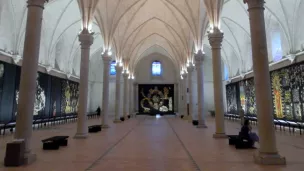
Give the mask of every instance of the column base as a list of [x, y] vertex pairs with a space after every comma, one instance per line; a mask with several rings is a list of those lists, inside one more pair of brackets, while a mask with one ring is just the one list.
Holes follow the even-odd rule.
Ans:
[[258, 152], [254, 156], [254, 160], [256, 164], [265, 165], [286, 165], [286, 158], [279, 155], [278, 153], [270, 154]]
[[76, 133], [76, 135], [72, 138], [77, 139], [85, 139], [89, 136], [88, 135], [87, 133]]
[[217, 139], [221, 139], [228, 138], [228, 136], [224, 133], [215, 133], [214, 135], [213, 133], [213, 138]]
[[120, 123], [123, 122], [119, 119], [116, 119], [112, 122], [115, 123]]
[[204, 120], [201, 120], [199, 121], [198, 122], [197, 128], [208, 128]]
[[110, 128], [110, 126], [106, 124], [105, 125], [101, 125], [101, 127], [105, 129]]
[[26, 155], [25, 153], [24, 160], [24, 165], [28, 165], [36, 161], [37, 157], [36, 154], [32, 153], [27, 153]]
[[199, 124], [198, 123], [197, 128], [208, 128], [207, 125], [203, 124]]

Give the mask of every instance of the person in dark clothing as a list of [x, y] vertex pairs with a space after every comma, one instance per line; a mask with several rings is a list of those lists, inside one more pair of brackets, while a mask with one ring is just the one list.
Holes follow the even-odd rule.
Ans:
[[244, 123], [244, 125], [243, 125], [239, 134], [239, 138], [246, 140], [253, 146], [254, 144], [254, 140], [252, 139], [250, 133], [251, 135], [251, 129], [252, 129], [249, 123], [249, 120], [245, 120]]
[[101, 110], [99, 106], [96, 111], [97, 112], [97, 116], [100, 116]]

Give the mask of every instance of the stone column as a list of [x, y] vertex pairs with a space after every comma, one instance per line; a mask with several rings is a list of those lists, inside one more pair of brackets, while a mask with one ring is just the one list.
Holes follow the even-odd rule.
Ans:
[[79, 38], [81, 49], [80, 77], [79, 94], [79, 104], [78, 113], [77, 126], [77, 130], [76, 134], [73, 138], [86, 138], [88, 135], [88, 130], [86, 121], [87, 119], [87, 112], [88, 92], [88, 85], [89, 69], [90, 47], [93, 43], [94, 38], [93, 35], [88, 32], [85, 28], [79, 36]]
[[183, 107], [183, 113], [182, 113], [184, 116], [184, 118], [182, 119], [187, 120], [188, 118], [187, 103], [187, 73], [183, 73], [182, 75], [183, 79], [182, 81], [183, 85], [182, 88], [182, 92], [183, 104], [181, 104]]
[[192, 82], [194, 81], [192, 79], [193, 75], [194, 67], [191, 63], [189, 67], [187, 67], [188, 75], [188, 86], [189, 92], [188, 90], [189, 96], [189, 112], [188, 121], [191, 122], [192, 122], [193, 118], [193, 111], [194, 113], [193, 108], [194, 108], [193, 99], [193, 86]]
[[134, 98], [133, 94], [134, 95], [133, 91], [134, 87], [133, 89], [134, 84], [133, 86], [134, 82], [132, 81], [134, 81], [131, 77], [129, 80], [129, 112], [130, 118], [133, 114], [134, 112], [133, 108], [134, 100], [133, 96]]
[[36, 90], [36, 83], [38, 64], [40, 45], [41, 35], [42, 19], [43, 15], [44, 5], [47, 0], [28, 0], [28, 9], [26, 27], [24, 46], [23, 55], [23, 61], [22, 63], [19, 96], [17, 114], [16, 125], [16, 129], [14, 139], [24, 139], [25, 143], [25, 154], [24, 163], [28, 164], [36, 160], [36, 155], [31, 152], [31, 148], [30, 144], [32, 133], [32, 125], [34, 109], [35, 98]]
[[123, 98], [124, 96], [123, 107], [123, 116], [125, 119], [126, 121], [128, 118], [128, 105], [129, 107], [128, 102], [128, 93], [129, 95], [128, 90], [129, 92], [128, 87], [129, 81], [128, 79], [129, 75], [125, 70], [123, 74], [124, 82], [124, 94]]
[[248, 8], [250, 24], [251, 36], [252, 51], [253, 67], [255, 86], [256, 101], [258, 124], [258, 129], [260, 140], [260, 148], [258, 152], [254, 157], [256, 163], [263, 164], [286, 164], [285, 158], [280, 156], [277, 150], [276, 141], [273, 123], [273, 111], [270, 79], [269, 66], [267, 49], [266, 32], [265, 28], [264, 11], [264, 0], [244, 0], [244, 2], [248, 4]]
[[122, 68], [123, 70], [122, 66], [119, 66], [118, 62], [116, 65], [116, 84], [115, 101], [115, 114], [114, 123], [119, 123], [121, 122], [120, 117], [122, 111], [121, 110], [121, 84]]
[[196, 55], [195, 53], [195, 60], [196, 66], [195, 64], [197, 71], [197, 84], [198, 102], [198, 122], [199, 122], [197, 127], [200, 128], [207, 128], [207, 126], [205, 122], [204, 105], [204, 87], [203, 70], [203, 65], [204, 55], [202, 51], [200, 49]]
[[183, 80], [181, 79], [179, 79], [179, 85], [178, 89], [179, 87], [178, 93], [179, 97], [178, 106], [178, 112], [179, 116], [183, 115], [183, 90], [182, 92], [183, 88]]
[[224, 120], [224, 114], [223, 91], [222, 74], [222, 70], [221, 51], [222, 43], [224, 34], [218, 29], [214, 29], [212, 33], [211, 31], [208, 36], [209, 36], [209, 42], [211, 46], [212, 50], [213, 70], [213, 75], [214, 95], [215, 113], [216, 129], [215, 134], [212, 136], [215, 138], [226, 138]]
[[109, 104], [109, 88], [110, 64], [112, 59], [110, 55], [109, 56], [107, 51], [106, 50], [102, 56], [103, 61], [104, 65], [103, 76], [103, 88], [102, 105], [102, 128], [109, 128], [108, 122]]

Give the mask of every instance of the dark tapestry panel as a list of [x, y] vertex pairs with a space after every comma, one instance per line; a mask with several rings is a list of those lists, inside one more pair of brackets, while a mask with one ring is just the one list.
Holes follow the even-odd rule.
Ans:
[[250, 115], [256, 115], [256, 108], [255, 93], [254, 80], [255, 79], [251, 78], [240, 82], [240, 91], [241, 105], [245, 112], [245, 114]]
[[303, 89], [304, 81], [304, 64], [299, 64], [271, 72], [271, 77], [272, 89], [274, 109], [275, 117], [277, 118], [281, 118], [289, 120], [303, 120], [304, 88]]
[[[35, 98], [34, 109], [33, 113], [34, 119], [38, 117], [44, 117], [47, 115], [46, 112], [47, 103], [49, 103], [49, 99], [48, 99], [50, 95], [48, 91], [49, 89], [49, 78], [50, 76], [45, 74], [39, 73], [37, 73], [36, 84], [36, 93]], [[15, 97], [14, 100], [14, 111], [13, 116], [14, 118], [17, 114], [17, 110], [19, 97], [19, 90], [20, 80], [21, 68], [19, 67], [17, 68], [16, 77]]]
[[61, 83], [61, 79], [56, 77], [52, 77], [51, 80], [51, 91], [50, 108], [50, 116], [57, 116], [61, 114]]
[[174, 84], [156, 84], [152, 85], [148, 84], [139, 84], [138, 94], [139, 106], [139, 113], [144, 114], [170, 114], [174, 113]]
[[72, 113], [76, 113], [78, 109], [78, 105], [79, 89], [79, 84], [71, 81], [63, 80], [61, 86], [62, 90], [61, 107], [61, 112], [67, 114]]
[[228, 84], [230, 85], [226, 85], [226, 93], [227, 103], [227, 107], [228, 111], [227, 112], [231, 114], [238, 114], [237, 105], [237, 84]]

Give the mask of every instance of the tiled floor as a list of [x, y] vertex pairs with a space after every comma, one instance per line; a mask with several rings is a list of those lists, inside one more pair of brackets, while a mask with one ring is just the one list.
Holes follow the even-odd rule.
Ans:
[[[258, 150], [237, 150], [233, 147], [229, 146], [227, 139], [218, 140], [211, 138], [214, 131], [214, 119], [208, 118], [208, 129], [198, 129], [192, 126], [189, 122], [173, 117], [163, 117], [158, 119], [148, 116], [139, 116], [135, 119], [132, 119], [120, 124], [111, 124], [111, 128], [96, 134], [90, 134], [89, 138], [85, 140], [76, 140], [70, 137], [68, 147], [64, 147], [56, 151], [42, 151], [41, 139], [55, 135], [68, 135], [72, 137], [75, 132], [76, 123], [53, 127], [48, 129], [34, 131], [32, 140], [33, 150], [37, 155], [37, 161], [29, 166], [14, 168], [3, 168], [3, 159], [5, 152], [5, 144], [12, 139], [12, 136], [0, 137], [0, 156], [2, 160], [0, 162], [0, 171], [97, 171], [245, 171], [304, 171], [304, 136], [294, 135], [277, 132], [277, 140], [280, 153], [287, 158], [288, 166], [261, 166], [254, 164], [252, 154]], [[234, 134], [238, 132], [239, 124], [236, 122], [226, 121], [227, 134]], [[97, 119], [95, 120], [89, 120], [89, 124], [100, 123]]]

